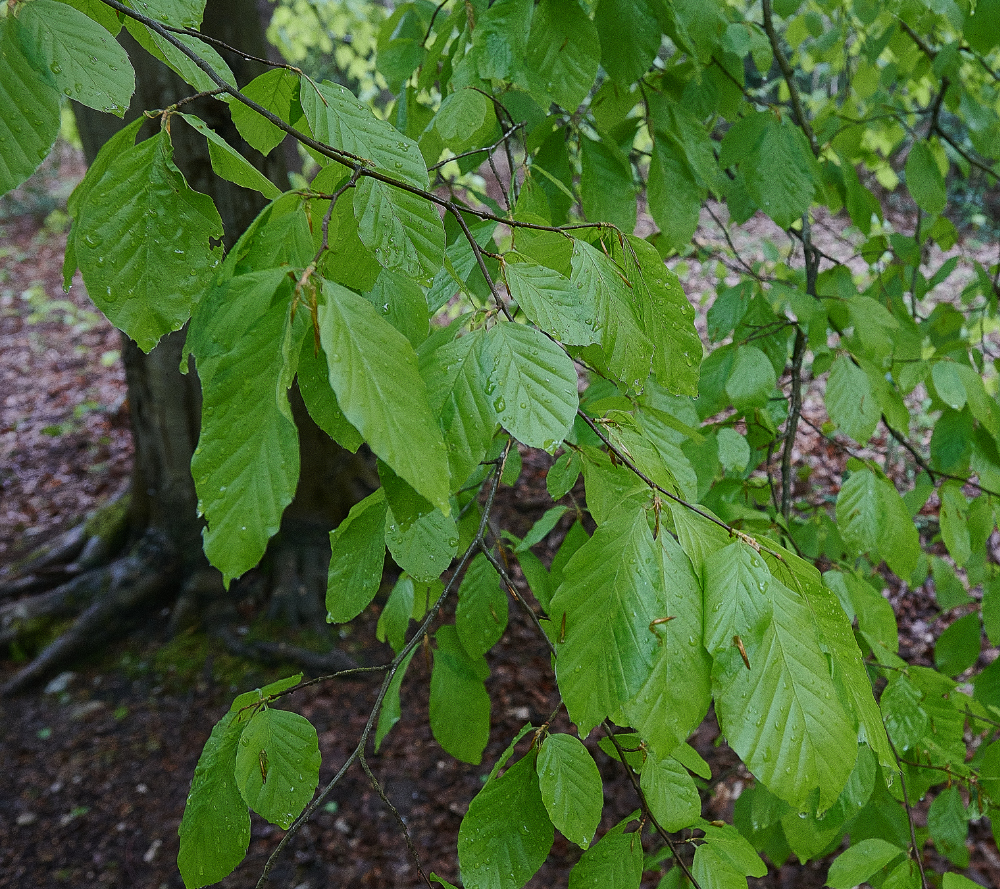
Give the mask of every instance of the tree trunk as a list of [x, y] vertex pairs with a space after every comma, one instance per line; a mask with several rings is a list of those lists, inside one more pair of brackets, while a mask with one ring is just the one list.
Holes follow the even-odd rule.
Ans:
[[[148, 355], [123, 336], [123, 354], [135, 448], [129, 515], [130, 565], [113, 575], [120, 587], [138, 570], [158, 572], [163, 584], [143, 583], [140, 601], [127, 595], [107, 595], [135, 609], [157, 595], [175, 596], [174, 628], [204, 620], [216, 625], [232, 610], [231, 599], [224, 592], [220, 573], [209, 566], [202, 550], [201, 527], [190, 464], [200, 429], [201, 393], [196, 373], [180, 374], [179, 367], [185, 332], [168, 334]], [[373, 468], [362, 458], [343, 451], [311, 421], [294, 389], [291, 402], [299, 430], [302, 473], [294, 500], [284, 514], [281, 533], [273, 540], [266, 559], [271, 567], [272, 610], [295, 622], [321, 619], [329, 543], [326, 532], [341, 521], [352, 505], [372, 489]], [[104, 141], [145, 110], [164, 108], [193, 93], [192, 88], [140, 48], [123, 29], [120, 36], [136, 70], [137, 91], [124, 121], [79, 105], [74, 108], [87, 162], [91, 164]], [[205, 140], [188, 127], [179, 124], [170, 130], [175, 160], [191, 187], [212, 197], [224, 222], [226, 247], [231, 247], [265, 204], [260, 195], [218, 178], [212, 170]], [[258, 58], [266, 58], [269, 50], [255, 0], [213, 0], [206, 8], [203, 32]], [[72, 630], [48, 648], [4, 689], [8, 694], [46, 675], [83, 643], [97, 641], [110, 618], [95, 600]], [[204, 97], [188, 108], [252, 160], [278, 187], [288, 187], [284, 155], [277, 149], [266, 159], [245, 145], [231, 122], [226, 104]], [[242, 86], [264, 69], [241, 54], [219, 50]], [[160, 121], [150, 121], [138, 138], [150, 137]], [[96, 584], [74, 584], [92, 590], [110, 585], [98, 578]]]

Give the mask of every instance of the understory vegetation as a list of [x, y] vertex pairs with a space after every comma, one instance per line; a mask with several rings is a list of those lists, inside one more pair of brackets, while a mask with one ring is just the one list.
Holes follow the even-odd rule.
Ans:
[[[549, 650], [561, 704], [544, 723], [523, 725], [468, 805], [456, 856], [467, 889], [521, 889], [549, 856], [556, 830], [582, 850], [568, 885], [627, 889], [653, 877], [664, 888], [735, 889], [791, 857], [831, 860], [829, 887], [966, 888], [969, 826], [1000, 810], [1000, 536], [1000, 254], [996, 164], [1000, 158], [1000, 0], [479, 0], [401, 3], [386, 11], [363, 4], [287, 4], [271, 25], [286, 54], [328, 53], [329, 79], [282, 63], [238, 84], [215, 42], [199, 33], [205, 0], [24, 0], [0, 12], [0, 194], [25, 181], [52, 148], [64, 98], [123, 116], [136, 86], [131, 61], [115, 38], [123, 30], [192, 85], [224, 103], [251, 152], [241, 153], [181, 102], [149, 113], [159, 132], [137, 142], [141, 116], [108, 141], [70, 199], [66, 286], [79, 267], [93, 303], [146, 353], [186, 324], [182, 368], [198, 375], [204, 402], [192, 466], [207, 558], [228, 584], [258, 566], [304, 474], [289, 394], [294, 382], [313, 421], [345, 450], [375, 455], [379, 485], [332, 531], [325, 609], [331, 624], [380, 608], [376, 635], [396, 652], [391, 662], [307, 679], [295, 674], [237, 696], [204, 745], [180, 828], [179, 870], [188, 888], [220, 882], [247, 856], [252, 810], [287, 832], [271, 859], [278, 859], [349, 768], [361, 768], [395, 814], [368, 764], [402, 715], [400, 689], [415, 655], [431, 658], [429, 722], [437, 743], [455, 759], [480, 764], [490, 730], [490, 652], [503, 639], [510, 608], [522, 609]], [[318, 733], [294, 708], [297, 689], [362, 673], [377, 674], [366, 726], [332, 780], [320, 788]], [[207, 139], [215, 175], [262, 194], [268, 204], [230, 249], [213, 199], [193, 189], [173, 161], [173, 138], [184, 127]], [[701, 791], [713, 774], [688, 738], [709, 717], [752, 776], [729, 823], [704, 819]], [[545, 453], [551, 506], [522, 538], [494, 521], [497, 490], [516, 481], [527, 451]], [[932, 591], [946, 628], [934, 641], [933, 663], [901, 656], [894, 602], [919, 589]], [[595, 755], [618, 761], [635, 788], [635, 813], [597, 837], [604, 797]], [[284, 191], [250, 162], [291, 138], [301, 149], [304, 169]], [[373, 604], [390, 562], [400, 572], [386, 599]], [[424, 884], [452, 885], [424, 869], [410, 844]], [[121, 578], [117, 597], [146, 580]]]

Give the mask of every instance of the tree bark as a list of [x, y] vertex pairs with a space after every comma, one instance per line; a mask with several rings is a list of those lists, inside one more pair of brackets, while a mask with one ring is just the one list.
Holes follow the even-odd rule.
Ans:
[[[166, 336], [148, 356], [124, 336], [123, 354], [135, 447], [131, 524], [134, 540], [153, 529], [167, 539], [175, 550], [184, 577], [193, 578], [202, 595], [212, 584], [221, 592], [221, 577], [209, 570], [202, 551], [201, 521], [189, 465], [200, 429], [201, 391], [195, 372], [183, 376], [179, 370], [184, 330]], [[366, 464], [343, 451], [311, 421], [294, 391], [291, 401], [299, 429], [302, 472], [294, 502], [287, 508], [276, 546], [296, 548], [300, 541], [312, 548], [325, 545], [325, 531], [335, 526], [370, 485], [354, 483]], [[123, 30], [122, 39], [136, 70], [137, 90], [125, 120], [76, 106], [78, 127], [88, 163], [92, 162], [101, 145], [127, 122], [146, 110], [166, 107], [193, 93], [192, 88], [144, 51]], [[191, 187], [212, 197], [224, 222], [226, 247], [231, 247], [264, 206], [263, 197], [217, 177], [212, 170], [205, 140], [188, 127], [179, 124], [171, 129], [175, 160]], [[255, 0], [214, 0], [206, 6], [203, 32], [258, 58], [266, 58], [269, 50]], [[280, 148], [266, 159], [245, 144], [231, 122], [226, 104], [205, 97], [188, 107], [234, 146], [243, 151], [278, 187], [287, 187], [287, 172]], [[241, 54], [219, 50], [241, 86], [263, 71], [263, 66]], [[139, 135], [146, 139], [160, 123], [152, 120]], [[281, 560], [286, 576], [289, 558]], [[306, 561], [315, 564], [315, 554]]]

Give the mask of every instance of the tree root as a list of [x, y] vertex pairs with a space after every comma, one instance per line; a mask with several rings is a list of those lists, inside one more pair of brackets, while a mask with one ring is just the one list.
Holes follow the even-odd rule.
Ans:
[[[176, 574], [179, 562], [168, 541], [161, 535], [149, 531], [126, 555], [102, 569], [89, 572], [44, 596], [50, 609], [48, 616], [58, 613], [57, 608], [73, 610], [86, 603], [86, 607], [71, 627], [45, 648], [29, 663], [0, 688], [0, 698], [14, 695], [41, 681], [66, 663], [101, 646], [127, 628], [130, 620], [142, 606], [162, 596], [177, 580]], [[26, 610], [31, 603], [15, 603]]]
[[107, 562], [125, 546], [128, 530], [129, 495], [127, 490], [112, 498], [109, 502], [90, 513], [85, 520], [40, 546], [26, 556], [12, 579], [0, 584], [0, 601], [48, 590], [74, 576], [83, 574]]
[[335, 648], [325, 653], [319, 653], [283, 642], [277, 643], [259, 641], [247, 642], [239, 639], [231, 629], [219, 629], [216, 634], [230, 653], [239, 657], [267, 664], [282, 663], [290, 663], [298, 667], [310, 677], [320, 676], [348, 669], [353, 669], [359, 666], [351, 657], [341, 650]]

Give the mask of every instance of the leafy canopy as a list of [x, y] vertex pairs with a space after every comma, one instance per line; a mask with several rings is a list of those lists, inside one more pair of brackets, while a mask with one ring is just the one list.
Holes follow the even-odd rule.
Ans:
[[[404, 572], [380, 615], [377, 634], [393, 646], [365, 733], [345, 766], [364, 758], [371, 727], [378, 747], [402, 715], [400, 686], [418, 644], [432, 652], [429, 725], [446, 752], [479, 764], [490, 735], [489, 652], [503, 635], [514, 590], [551, 650], [561, 703], [550, 723], [521, 730], [470, 805], [457, 844], [463, 883], [472, 889], [519, 889], [546, 860], [556, 829], [583, 849], [569, 886], [637, 887], [643, 870], [670, 867], [661, 884], [737, 887], [793, 854], [806, 861], [851, 844], [829, 868], [829, 885], [929, 886], [919, 845], [930, 841], [956, 869], [966, 867], [968, 824], [1000, 808], [1000, 683], [981, 657], [983, 641], [1000, 644], [1000, 573], [988, 550], [1000, 496], [1000, 408], [996, 402], [997, 266], [974, 255], [957, 227], [995, 241], [997, 221], [959, 199], [963, 189], [996, 185], [1000, 149], [1000, 1], [832, 0], [510, 0], [400, 4], [358, 45], [377, 46], [376, 62], [336, 51], [365, 95], [280, 65], [238, 84], [211, 45], [196, 38], [204, 0], [125, 5], [109, 0], [24, 0], [0, 10], [0, 185], [5, 192], [27, 179], [53, 145], [63, 97], [122, 116], [135, 86], [131, 66], [114, 38], [123, 26], [198, 90], [214, 90], [248, 143], [267, 155], [288, 135], [308, 152], [310, 175], [284, 194], [197, 117], [175, 106], [159, 112], [159, 132], [139, 142], [136, 122], [109, 141], [72, 197], [66, 281], [78, 266], [97, 306], [145, 350], [185, 324], [204, 394], [201, 438], [192, 462], [209, 558], [229, 581], [257, 564], [303, 472], [287, 394], [295, 379], [318, 425], [350, 451], [364, 443], [377, 455], [382, 486], [331, 533], [329, 620], [347, 622], [371, 604], [388, 551]], [[204, 746], [181, 826], [180, 873], [192, 888], [221, 880], [245, 857], [250, 809], [294, 833], [315, 808], [320, 752], [309, 722], [276, 706], [296, 677], [238, 697]], [[215, 173], [270, 202], [227, 255], [213, 201], [191, 189], [172, 159], [171, 129], [188, 125], [205, 138]], [[703, 819], [701, 789], [711, 770], [686, 741], [713, 703], [724, 738], [756, 779], [740, 796], [732, 825]], [[560, 501], [581, 481], [586, 495], [549, 510], [522, 540], [489, 522], [498, 484], [513, 484], [527, 449], [553, 454], [546, 487]], [[934, 668], [905, 662], [884, 587], [932, 590], [949, 627], [936, 643]], [[603, 792], [595, 755], [638, 774], [641, 813], [601, 832]], [[290, 51], [312, 48], [306, 3], [282, 11]], [[826, 447], [834, 462], [817, 482], [801, 453]], [[695, 325], [696, 279], [708, 284], [705, 344]], [[740, 248], [740, 226], [750, 222], [762, 234], [759, 254]], [[916, 803], [931, 796], [926, 829], [906, 829]], [[888, 217], [879, 196], [894, 190], [909, 213]], [[547, 565], [530, 548], [549, 537], [558, 551]], [[378, 85], [393, 92], [387, 105], [368, 103]], [[830, 245], [820, 233], [836, 215], [839, 234]], [[375, 12], [342, 12], [370, 25]]]

